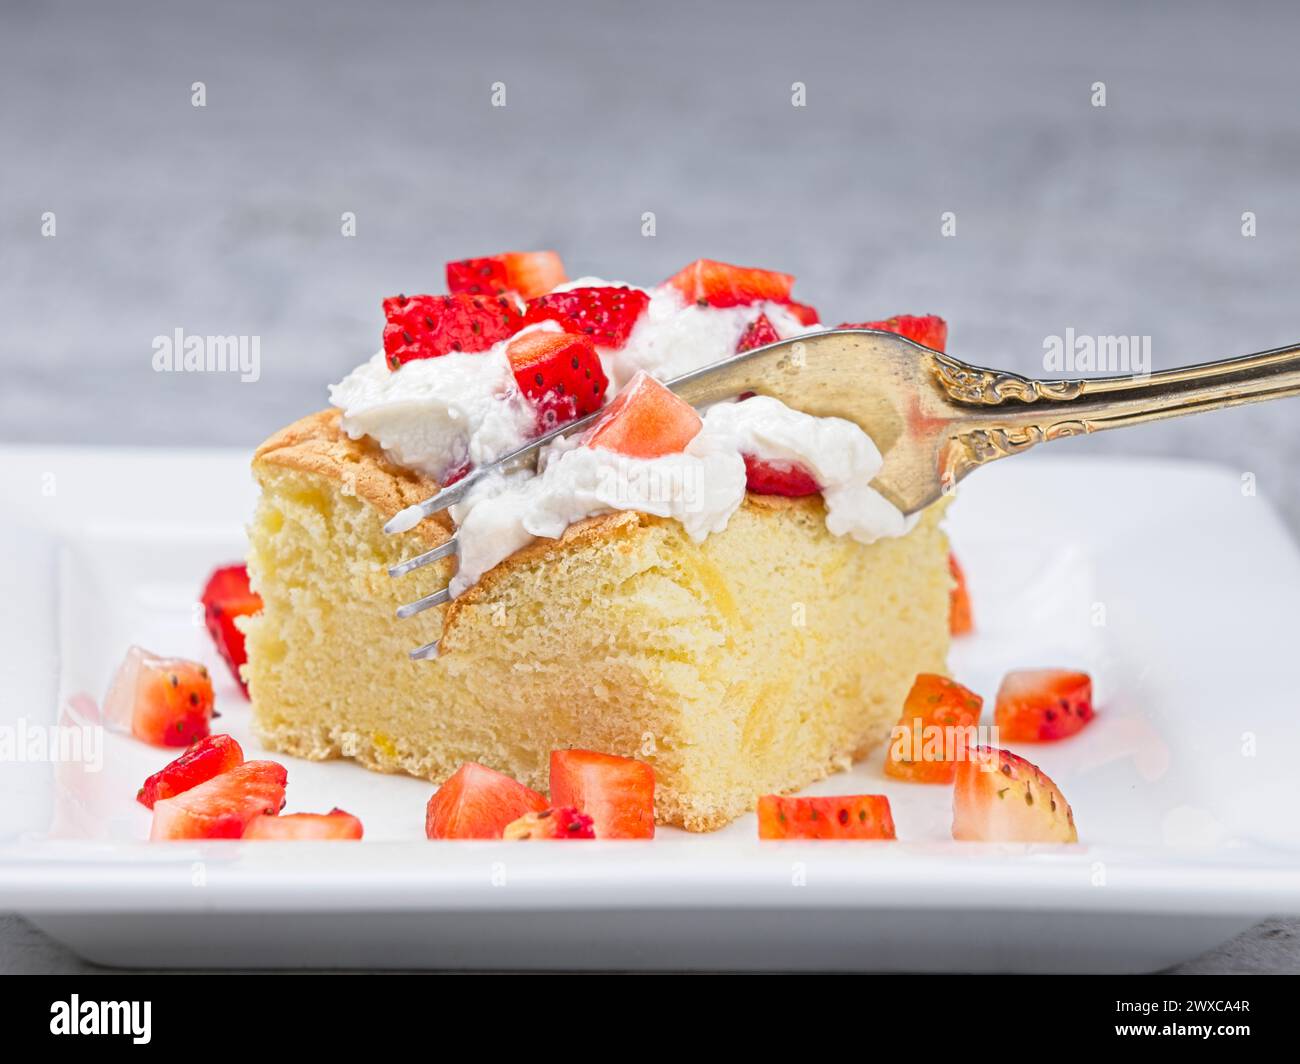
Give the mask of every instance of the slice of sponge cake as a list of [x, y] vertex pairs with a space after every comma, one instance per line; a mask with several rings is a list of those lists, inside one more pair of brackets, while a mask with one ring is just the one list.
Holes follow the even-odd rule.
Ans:
[[[716, 829], [754, 806], [758, 794], [794, 790], [851, 764], [885, 737], [917, 672], [945, 672], [950, 578], [938, 504], [905, 536], [865, 545], [827, 532], [820, 497], [749, 496], [724, 531], [695, 544], [675, 521], [632, 512], [609, 513], [572, 525], [559, 541], [541, 540], [508, 558], [452, 604], [399, 622], [395, 608], [447, 583], [449, 562], [391, 580], [385, 567], [437, 544], [450, 534], [445, 514], [397, 537], [380, 531], [385, 519], [436, 490], [435, 482], [390, 464], [372, 442], [347, 438], [334, 411], [302, 419], [261, 445], [252, 466], [263, 491], [251, 529], [251, 580], [264, 599], [264, 613], [245, 621], [256, 733], [272, 749], [314, 759], [350, 757], [373, 769], [443, 780], [465, 761], [481, 762], [545, 793], [549, 753], [554, 748], [582, 747], [643, 759], [657, 771], [657, 820], [698, 831]], [[433, 661], [409, 661], [410, 648], [441, 637], [443, 654]]]

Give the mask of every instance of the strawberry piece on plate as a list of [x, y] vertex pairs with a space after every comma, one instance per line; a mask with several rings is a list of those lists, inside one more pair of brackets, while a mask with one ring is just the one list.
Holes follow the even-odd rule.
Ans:
[[522, 325], [522, 315], [517, 301], [510, 295], [480, 296], [458, 293], [450, 295], [401, 295], [383, 300], [386, 323], [383, 335], [385, 355], [390, 369], [397, 370], [408, 361], [440, 356], [453, 352], [476, 352], [485, 350], [516, 333]]
[[254, 817], [245, 828], [242, 838], [276, 841], [360, 840], [363, 836], [363, 824], [358, 818], [336, 807], [329, 814], [302, 813], [279, 815], [262, 814]]
[[743, 457], [747, 475], [747, 490], [756, 494], [798, 497], [815, 494], [820, 491], [820, 486], [808, 471], [799, 463], [760, 459], [746, 453]]
[[655, 837], [654, 804], [655, 778], [652, 766], [638, 760], [581, 749], [552, 750], [550, 762], [550, 790], [553, 804], [562, 807], [573, 806], [593, 819], [596, 836], [603, 839], [642, 839]]
[[639, 371], [585, 434], [584, 441], [588, 447], [607, 449], [630, 457], [653, 458], [682, 451], [700, 431], [702, 423], [694, 408], [644, 371]]
[[781, 338], [765, 313], [760, 313], [756, 319], [747, 325], [737, 344], [736, 353], [740, 353], [778, 342]]
[[995, 720], [1001, 740], [1012, 742], [1058, 741], [1079, 732], [1094, 716], [1091, 679], [1087, 673], [1058, 669], [1029, 669], [1009, 672], [1002, 681], [996, 697]]
[[228, 665], [246, 697], [249, 692], [240, 672], [240, 668], [246, 661], [245, 636], [234, 624], [235, 618], [259, 613], [262, 607], [261, 597], [250, 589], [247, 566], [241, 563], [220, 568], [213, 572], [203, 590], [201, 600], [205, 613], [206, 626], [219, 652]]
[[953, 801], [952, 838], [965, 841], [1078, 842], [1078, 837], [1071, 808], [1056, 784], [1033, 764], [1007, 751], [989, 747], [975, 747], [957, 767]]
[[472, 762], [467, 762], [442, 784], [430, 799], [426, 811], [426, 834], [429, 839], [500, 839], [506, 826], [529, 812], [540, 812], [551, 805], [546, 798], [504, 774]]
[[915, 782], [952, 784], [958, 764], [973, 743], [982, 708], [982, 699], [967, 688], [945, 677], [934, 674], [919, 674], [907, 696], [899, 720], [891, 735], [884, 766], [886, 775]]
[[147, 778], [138, 793], [137, 799], [148, 808], [152, 809], [158, 800], [173, 797], [243, 763], [243, 752], [236, 740], [229, 735], [222, 734], [202, 738], [162, 769]]
[[506, 353], [520, 390], [531, 400], [538, 412], [539, 428], [544, 431], [599, 409], [602, 404], [608, 381], [592, 342], [588, 337], [540, 329], [527, 332], [511, 340], [506, 347]]
[[559, 255], [553, 251], [509, 252], [498, 255], [454, 261], [446, 263], [446, 279], [449, 292], [495, 296], [513, 292], [526, 300], [544, 294], [567, 280], [564, 267]]
[[837, 327], [843, 329], [868, 329], [893, 332], [932, 350], [943, 352], [946, 346], [947, 332], [946, 322], [940, 317], [933, 315], [920, 316], [906, 315], [897, 315], [886, 320], [856, 323], [843, 323]]
[[579, 288], [546, 294], [530, 300], [525, 316], [525, 325], [547, 320], [557, 321], [566, 332], [589, 337], [596, 346], [610, 350], [621, 349], [649, 305], [649, 296], [644, 290], [617, 286]]
[[123, 730], [129, 730], [138, 739], [157, 746], [186, 747], [208, 735], [213, 711], [214, 695], [210, 676], [205, 666], [188, 660], [160, 657], [134, 645], [128, 651], [113, 680], [103, 706], [104, 720]]
[[507, 825], [503, 832], [503, 838], [509, 840], [563, 839], [596, 839], [592, 818], [573, 807], [561, 807], [528, 813]]
[[762, 269], [742, 267], [708, 259], [699, 259], [685, 267], [664, 283], [669, 286], [676, 288], [689, 303], [722, 308], [750, 304], [763, 301], [788, 302], [795, 278], [791, 275]]
[[971, 603], [963, 569], [954, 553], [950, 551], [948, 561], [953, 584], [950, 594], [950, 635], [955, 636], [970, 634], [974, 629]]
[[240, 838], [251, 820], [260, 815], [275, 815], [283, 807], [287, 777], [285, 767], [269, 761], [248, 761], [175, 796], [155, 802], [151, 840], [174, 839]]
[[888, 797], [878, 795], [863, 795], [828, 797], [790, 797], [766, 794], [758, 799], [758, 836], [763, 840], [802, 839], [891, 840], [897, 838]]
[[803, 325], [808, 326], [820, 324], [820, 313], [812, 306], [794, 301], [790, 301], [785, 304], [785, 309]]

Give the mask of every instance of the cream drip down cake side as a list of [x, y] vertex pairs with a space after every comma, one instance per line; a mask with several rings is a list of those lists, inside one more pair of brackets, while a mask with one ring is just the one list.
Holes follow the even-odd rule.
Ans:
[[[262, 493], [250, 531], [249, 569], [264, 611], [246, 620], [248, 680], [258, 736], [269, 748], [314, 759], [351, 757], [370, 768], [442, 781], [466, 762], [477, 762], [544, 792], [551, 750], [577, 747], [637, 758], [654, 767], [656, 820], [711, 831], [753, 807], [758, 795], [794, 790], [847, 766], [884, 739], [917, 673], [945, 672], [951, 581], [940, 504], [909, 521], [869, 488], [881, 455], [859, 427], [835, 418], [812, 418], [767, 397], [742, 397], [697, 413], [657, 383], [737, 352], [818, 328], [815, 310], [791, 300], [789, 276], [700, 260], [652, 290], [589, 278], [567, 283], [556, 257], [543, 252], [448, 265], [449, 295], [386, 300], [385, 349], [331, 389], [332, 409], [301, 419], [262, 444], [252, 465]], [[482, 478], [459, 505], [396, 536], [381, 531], [389, 517], [558, 423], [604, 408], [593, 430], [547, 448], [536, 473]], [[392, 580], [386, 567], [447, 540], [456, 526], [462, 555]], [[862, 323], [901, 332], [941, 349], [944, 324], [934, 317]], [[396, 607], [451, 583], [451, 602], [401, 622]], [[438, 639], [441, 653], [432, 661], [408, 660], [411, 647]]]

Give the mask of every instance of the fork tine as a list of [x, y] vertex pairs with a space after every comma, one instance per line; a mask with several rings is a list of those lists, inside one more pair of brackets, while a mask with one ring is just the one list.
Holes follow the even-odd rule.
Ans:
[[457, 538], [454, 534], [449, 540], [428, 551], [392, 566], [388, 570], [390, 577], [398, 577], [423, 566], [457, 553], [459, 545]]
[[428, 660], [438, 657], [439, 641], [436, 640], [414, 649], [410, 651], [408, 656], [412, 660]]
[[397, 617], [403, 619], [407, 618], [425, 610], [448, 602], [451, 597], [449, 586], [427, 595], [412, 602], [399, 607], [396, 613]]
[[481, 477], [481, 471], [477, 471], [453, 484], [440, 490], [429, 498], [419, 503], [411, 505], [400, 511], [383, 526], [383, 531], [388, 534], [393, 534], [408, 531], [426, 517], [446, 509], [460, 501], [468, 491]]

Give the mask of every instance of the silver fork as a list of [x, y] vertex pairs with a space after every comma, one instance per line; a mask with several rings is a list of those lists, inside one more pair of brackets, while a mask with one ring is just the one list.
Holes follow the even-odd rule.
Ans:
[[[814, 416], [836, 416], [855, 422], [870, 436], [883, 455], [885, 465], [871, 485], [907, 515], [952, 492], [959, 480], [985, 463], [1022, 452], [1041, 442], [1300, 393], [1300, 344], [1234, 359], [1140, 375], [1038, 381], [1012, 373], [980, 368], [923, 347], [893, 333], [864, 330], [834, 330], [791, 339], [738, 355], [669, 381], [666, 385], [692, 405], [702, 406], [748, 392], [769, 395]], [[581, 432], [600, 416], [600, 411], [556, 429], [395, 515], [384, 527], [386, 533], [406, 532], [427, 517], [463, 500], [475, 485], [491, 473], [535, 469], [539, 450], [556, 439]], [[457, 532], [439, 546], [388, 569], [394, 578], [459, 552]], [[448, 586], [398, 608], [399, 619], [450, 601]], [[414, 660], [437, 657], [436, 640], [410, 652]]]

